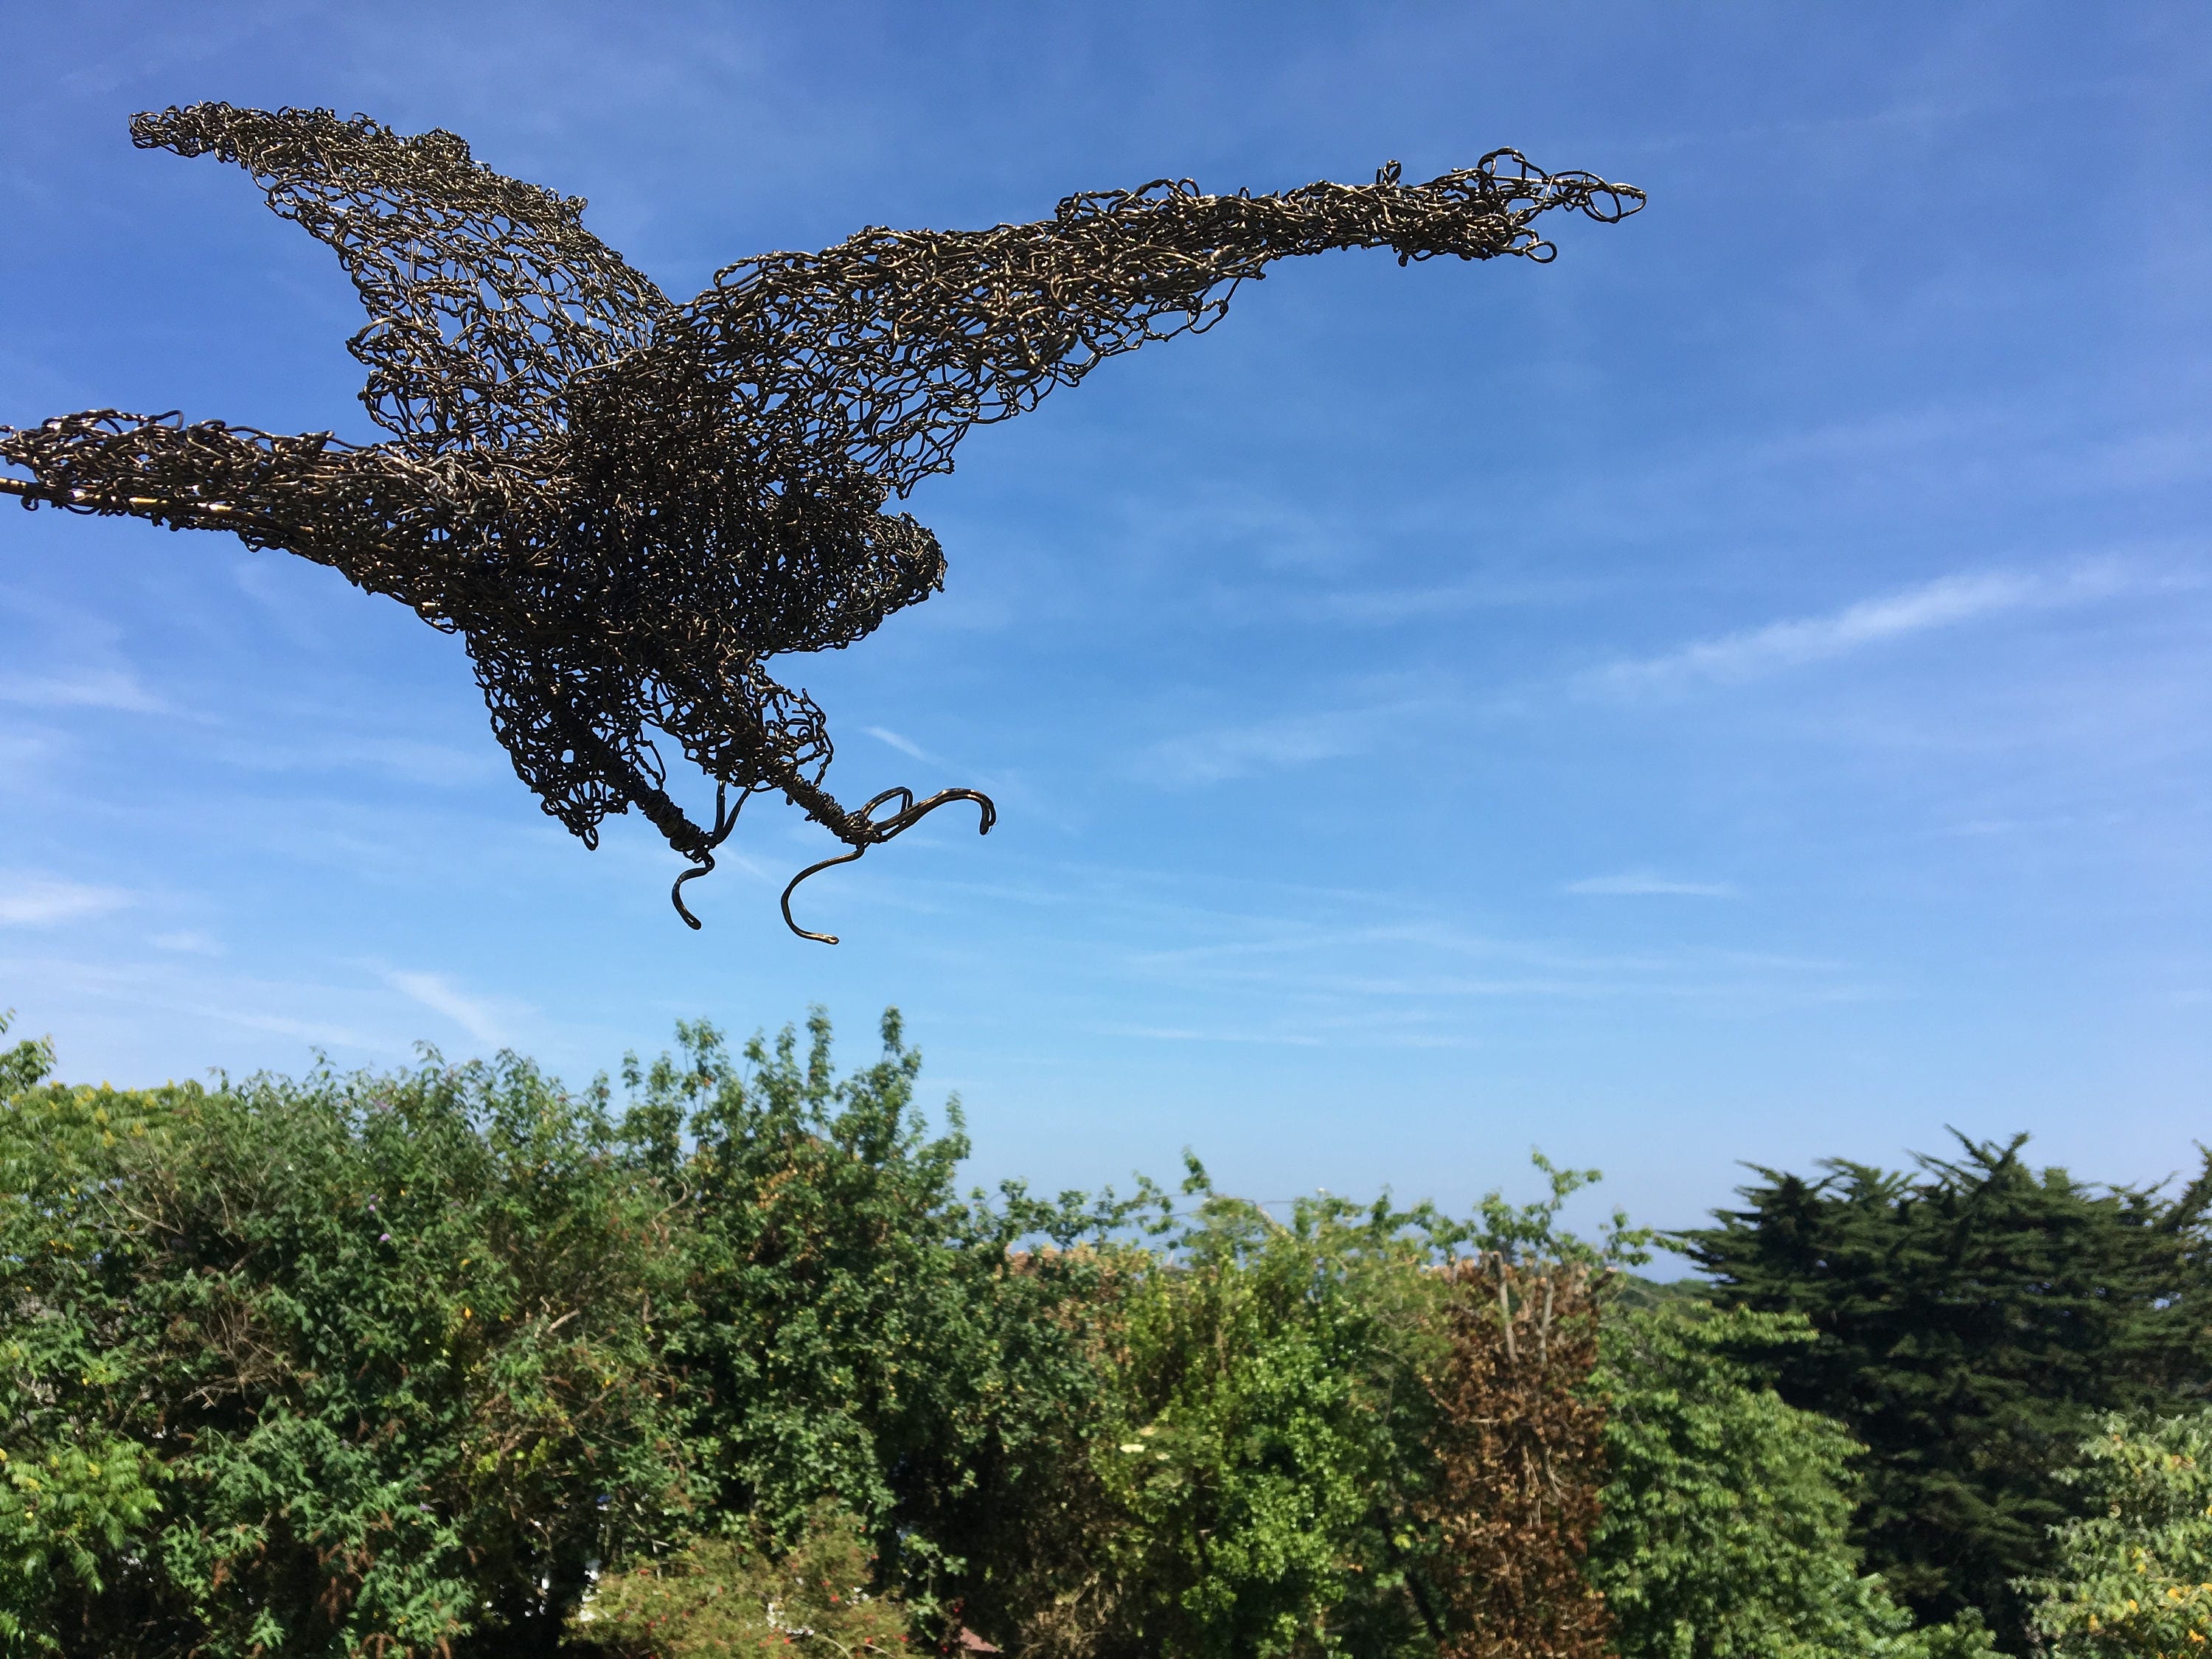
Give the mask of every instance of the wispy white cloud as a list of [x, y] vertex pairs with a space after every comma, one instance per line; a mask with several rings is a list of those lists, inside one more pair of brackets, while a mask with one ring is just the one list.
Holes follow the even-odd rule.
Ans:
[[351, 1027], [331, 1022], [298, 1018], [235, 1006], [189, 1006], [178, 1003], [176, 1011], [250, 1030], [295, 1039], [320, 1048], [340, 1048], [374, 1051], [389, 1047]]
[[[1485, 1042], [1496, 1032], [1479, 1009], [1487, 1006], [1567, 1008], [1578, 1005], [1696, 1006], [1722, 1012], [1879, 1000], [1887, 989], [1847, 961], [1708, 946], [1668, 945], [1628, 951], [1588, 948], [1570, 940], [1463, 933], [1447, 923], [1405, 915], [1380, 923], [1346, 925], [1343, 909], [1323, 902], [1306, 918], [1221, 910], [1206, 914], [1206, 931], [1215, 935], [1244, 933], [1176, 949], [1131, 951], [1120, 959], [1133, 982], [1146, 983], [1176, 1002], [1160, 1001], [1158, 1026], [1170, 1031], [1212, 1030], [1189, 1011], [1221, 1006], [1297, 1006], [1299, 1032], [1334, 1032], [1337, 1028], [1380, 1040], [1379, 1021], [1414, 1019], [1437, 1047]], [[1389, 1041], [1412, 1047], [1412, 1033], [1393, 1030]], [[1665, 883], [1668, 888], [1712, 889], [1721, 884]], [[1269, 1030], [1273, 1022], [1256, 1022], [1241, 1028]]]
[[897, 732], [881, 726], [870, 726], [862, 728], [864, 732], [894, 749], [918, 761], [929, 762], [933, 757], [921, 747]]
[[50, 768], [61, 744], [47, 732], [0, 732], [0, 780], [16, 786], [40, 776]]
[[386, 970], [383, 975], [388, 984], [415, 1001], [454, 1022], [478, 1042], [492, 1046], [506, 1046], [509, 1020], [520, 1009], [504, 1000], [474, 997], [456, 988], [444, 975], [425, 972]]
[[118, 888], [84, 884], [20, 872], [0, 872], [0, 926], [44, 927], [108, 914], [131, 902], [131, 894]]
[[1217, 1042], [1272, 1046], [1319, 1047], [1322, 1039], [1310, 1033], [1229, 1029], [1206, 1029], [1127, 1024], [1109, 1024], [1096, 1028], [1106, 1035], [1158, 1042]]
[[143, 685], [133, 672], [121, 668], [84, 668], [54, 674], [20, 673], [0, 675], [0, 701], [21, 706], [51, 708], [82, 708], [149, 714], [170, 712], [169, 705]]
[[253, 771], [282, 773], [299, 771], [378, 772], [410, 784], [435, 787], [462, 787], [495, 779], [502, 770], [494, 748], [465, 749], [445, 744], [403, 738], [362, 737], [333, 733], [308, 742], [267, 742], [256, 734], [224, 743], [214, 750], [228, 763]]
[[161, 1024], [148, 1018], [152, 1012], [178, 1016], [194, 1031], [210, 1025], [224, 1025], [282, 1036], [324, 1048], [348, 1048], [395, 1057], [406, 1051], [405, 1032], [368, 1033], [324, 1013], [358, 1005], [358, 986], [331, 986], [298, 977], [278, 981], [215, 973], [205, 963], [170, 961], [134, 951], [96, 960], [74, 954], [0, 955], [0, 984], [38, 986], [41, 1000], [74, 998], [125, 1010], [132, 1026]]
[[344, 767], [357, 765], [374, 768], [405, 782], [441, 787], [477, 783], [499, 778], [506, 770], [490, 745], [465, 750], [450, 744], [401, 738], [374, 738], [335, 745], [330, 756], [330, 764]]
[[[1600, 591], [1595, 582], [1486, 575], [1425, 587], [1372, 587], [1329, 590], [1316, 595], [1294, 596], [1276, 605], [1297, 616], [1310, 616], [1340, 623], [1386, 626], [1480, 611], [1554, 608], [1586, 601]], [[1241, 596], [1247, 616], [1261, 610], [1265, 602], [1261, 596]]]
[[1662, 655], [1609, 664], [1585, 677], [1589, 690], [1626, 696], [1683, 690], [1701, 684], [1741, 684], [1790, 669], [1835, 659], [1885, 643], [2009, 612], [2082, 603], [2146, 587], [2147, 584], [2110, 565], [2092, 565], [2060, 575], [2004, 571], [1952, 575], [1885, 596], [1863, 600], [1826, 615], [1783, 621], [1696, 642]]
[[1141, 545], [1175, 550], [1181, 559], [1194, 548], [1235, 550], [1269, 570], [1319, 572], [1340, 570], [1371, 544], [1382, 528], [1371, 509], [1357, 515], [1320, 512], [1297, 500], [1212, 480], [1178, 499], [1131, 498], [1121, 503], [1131, 539]]
[[1154, 744], [1144, 751], [1141, 763], [1147, 775], [1174, 785], [1200, 785], [1349, 757], [1371, 750], [1400, 708], [1321, 712], [1193, 732]]
[[1572, 895], [1610, 896], [1686, 896], [1714, 898], [1735, 896], [1738, 890], [1731, 883], [1688, 880], [1665, 877], [1646, 870], [1583, 878], [1565, 884], [1563, 890]]
[[149, 943], [157, 949], [176, 953], [218, 957], [224, 952], [220, 942], [205, 933], [195, 931], [176, 931], [150, 936]]

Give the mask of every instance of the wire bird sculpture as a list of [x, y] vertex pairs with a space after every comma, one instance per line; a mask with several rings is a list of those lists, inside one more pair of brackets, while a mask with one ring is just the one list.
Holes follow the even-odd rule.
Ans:
[[[337, 252], [372, 319], [349, 343], [369, 374], [362, 400], [390, 439], [371, 445], [100, 409], [0, 432], [0, 458], [33, 475], [0, 480], [22, 503], [222, 531], [324, 564], [465, 640], [498, 737], [544, 810], [593, 847], [604, 817], [635, 808], [689, 863], [671, 896], [687, 924], [683, 884], [708, 870], [748, 796], [780, 792], [848, 849], [799, 872], [782, 893], [784, 920], [805, 939], [789, 907], [799, 881], [895, 837], [950, 801], [975, 802], [988, 833], [996, 809], [979, 791], [889, 789], [849, 809], [822, 785], [833, 751], [821, 708], [769, 675], [769, 658], [849, 645], [941, 586], [945, 564], [935, 536], [888, 502], [952, 465], [951, 450], [971, 426], [1012, 417], [1112, 356], [1218, 322], [1237, 288], [1277, 259], [1347, 247], [1388, 247], [1408, 261], [1553, 257], [1532, 222], [1559, 207], [1614, 222], [1643, 205], [1643, 192], [1582, 173], [1544, 173], [1510, 149], [1420, 185], [1386, 166], [1370, 185], [1317, 183], [1280, 194], [1204, 195], [1188, 179], [1068, 197], [1048, 220], [970, 232], [866, 230], [820, 253], [768, 253], [726, 267], [696, 300], [678, 305], [581, 226], [584, 201], [493, 173], [447, 131], [406, 137], [364, 116], [200, 104], [135, 118], [136, 145], [240, 164], [264, 186], [270, 206]], [[698, 823], [672, 799], [659, 733], [715, 784], [712, 820]]]

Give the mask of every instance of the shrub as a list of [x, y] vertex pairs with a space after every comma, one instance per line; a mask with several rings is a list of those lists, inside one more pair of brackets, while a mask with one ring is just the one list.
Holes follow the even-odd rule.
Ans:
[[1201, 1203], [1159, 1253], [1127, 1253], [1117, 1284], [1114, 1346], [1106, 1357], [1110, 1412], [1091, 1450], [1091, 1473], [1103, 1499], [1104, 1547], [1093, 1554], [1103, 1614], [1097, 1653], [1223, 1659], [1341, 1650], [1342, 1621], [1383, 1563], [1379, 1538], [1397, 1487], [1402, 1413], [1392, 1409], [1391, 1304], [1377, 1281], [1413, 1272], [1412, 1249], [1395, 1240], [1393, 1218], [1324, 1199], [1300, 1203], [1285, 1224], [1251, 1204], [1215, 1194], [1194, 1159], [1185, 1191]]
[[2062, 1476], [2081, 1497], [2089, 1513], [2055, 1528], [2057, 1565], [2051, 1575], [2022, 1581], [2022, 1591], [2037, 1598], [2033, 1623], [2063, 1659], [2128, 1659], [2212, 1651], [2212, 1409], [2174, 1418], [2107, 1416], [2100, 1431], [2080, 1444], [2077, 1462]]
[[518, 1060], [387, 1077], [263, 1079], [209, 1091], [191, 1085], [137, 1094], [46, 1085], [17, 1091], [0, 1113], [0, 1435], [10, 1470], [0, 1529], [21, 1569], [0, 1576], [0, 1601], [21, 1643], [84, 1655], [341, 1655], [386, 1644], [427, 1655], [483, 1629], [508, 1654], [550, 1648], [588, 1561], [665, 1531], [694, 1501], [645, 1311], [681, 1285], [657, 1198], [619, 1163], [605, 1117]]
[[896, 1586], [919, 1618], [945, 1629], [966, 1620], [999, 1635], [1034, 1603], [1035, 1536], [1060, 1510], [1061, 1482], [1097, 1429], [1103, 1389], [1090, 1334], [1108, 1257], [1073, 1245], [1118, 1227], [1127, 1207], [1067, 1194], [1057, 1203], [1033, 1200], [1017, 1182], [962, 1196], [954, 1177], [968, 1148], [955, 1098], [942, 1133], [933, 1133], [914, 1097], [921, 1056], [906, 1043], [896, 1012], [884, 1015], [878, 1058], [842, 1078], [835, 1071], [830, 1022], [817, 1010], [803, 1043], [791, 1028], [732, 1051], [711, 1025], [681, 1024], [682, 1054], [627, 1070], [635, 1097], [619, 1133], [665, 1194], [686, 1258], [684, 1295], [661, 1322], [686, 1442], [712, 1482], [696, 1530], [744, 1516], [781, 1547], [795, 1543], [809, 1514], [827, 1498], [851, 1514], [874, 1540], [884, 1583]]
[[1834, 1420], [1790, 1407], [1736, 1356], [1743, 1350], [1807, 1344], [1814, 1339], [1801, 1317], [1743, 1311], [1709, 1311], [1692, 1302], [1614, 1310], [1605, 1324], [1597, 1384], [1607, 1400], [1607, 1450], [1610, 1468], [1590, 1567], [1618, 1625], [1621, 1659], [1960, 1659], [1990, 1651], [1977, 1619], [1920, 1632], [1877, 1577], [1864, 1575], [1846, 1533], [1857, 1483], [1849, 1465], [1858, 1448]]
[[896, 1596], [873, 1593], [877, 1561], [854, 1518], [825, 1504], [810, 1514], [794, 1548], [779, 1553], [761, 1533], [744, 1543], [728, 1537], [700, 1538], [665, 1560], [604, 1576], [592, 1589], [571, 1624], [579, 1638], [628, 1659], [693, 1659], [768, 1652], [853, 1659], [854, 1655], [898, 1652], [908, 1646], [908, 1613]]

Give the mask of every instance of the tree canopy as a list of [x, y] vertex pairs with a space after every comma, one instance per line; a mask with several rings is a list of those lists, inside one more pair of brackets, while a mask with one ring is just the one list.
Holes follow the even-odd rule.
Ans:
[[2088, 1186], [2059, 1169], [2031, 1169], [2019, 1137], [2007, 1143], [1964, 1141], [1955, 1159], [1922, 1158], [1909, 1174], [1835, 1161], [1815, 1179], [1762, 1169], [1738, 1208], [1680, 1240], [1726, 1305], [1802, 1317], [1811, 1341], [1743, 1346], [1743, 1357], [1790, 1407], [1836, 1419], [1866, 1449], [1856, 1462], [1864, 1480], [1851, 1531], [1869, 1562], [1924, 1619], [1945, 1620], [1972, 1607], [1985, 1612], [2009, 1650], [2026, 1643], [2031, 1600], [2016, 1581], [2047, 1571], [2053, 1559], [2052, 1530], [2075, 1513], [2075, 1501], [2061, 1474], [2087, 1426], [2104, 1411], [2174, 1407], [2203, 1386], [2212, 1349], [2203, 1268], [2212, 1172], [2179, 1191]]
[[916, 1101], [921, 1060], [892, 1012], [872, 1060], [841, 1073], [823, 1015], [737, 1046], [704, 1023], [679, 1025], [677, 1051], [571, 1090], [519, 1057], [121, 1091], [52, 1082], [50, 1044], [0, 1048], [0, 1651], [137, 1659], [550, 1655], [659, 1659], [757, 1649], [823, 1655], [981, 1644], [1039, 1659], [1966, 1659], [2036, 1628], [2082, 1655], [2147, 1651], [2201, 1615], [2201, 1423], [2083, 1418], [2089, 1408], [2170, 1401], [2202, 1375], [2196, 1316], [2202, 1194], [2091, 1190], [1994, 1146], [1905, 1179], [1845, 1167], [1812, 1184], [1778, 1176], [1691, 1243], [1717, 1271], [1710, 1295], [1633, 1279], [1646, 1238], [1619, 1217], [1595, 1243], [1562, 1229], [1560, 1206], [1595, 1173], [1538, 1164], [1546, 1192], [1525, 1206], [1493, 1193], [1467, 1216], [1322, 1194], [1274, 1206], [1220, 1193], [1194, 1155], [1176, 1191], [1140, 1178], [1128, 1194], [962, 1190], [958, 1102], [932, 1118]]

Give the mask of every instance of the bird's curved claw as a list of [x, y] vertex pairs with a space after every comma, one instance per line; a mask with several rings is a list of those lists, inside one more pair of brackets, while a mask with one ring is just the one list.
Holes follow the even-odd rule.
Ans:
[[790, 906], [792, 895], [799, 884], [813, 875], [829, 867], [858, 860], [867, 849], [868, 843], [862, 843], [839, 855], [820, 861], [804, 869], [793, 878], [781, 896], [781, 913], [791, 931], [803, 939], [833, 945], [840, 942], [837, 935], [810, 931], [800, 927], [793, 917]]
[[671, 897], [677, 912], [686, 925], [695, 931], [701, 930], [702, 924], [686, 907], [681, 896], [681, 888], [688, 881], [711, 872], [715, 864], [711, 854], [702, 854], [700, 861], [678, 876], [672, 886]]
[[727, 805], [726, 784], [717, 781], [714, 827], [707, 837], [704, 846], [692, 854], [694, 866], [677, 877], [671, 889], [672, 902], [682, 920], [694, 931], [701, 930], [702, 923], [684, 906], [680, 890], [686, 882], [711, 872], [714, 866], [713, 849], [720, 846], [733, 830], [738, 811], [750, 790], [741, 793], [737, 807]]
[[[866, 844], [874, 845], [895, 837], [943, 805], [962, 799], [975, 801], [980, 807], [979, 834], [988, 835], [996, 823], [996, 806], [991, 799], [980, 791], [962, 787], [944, 789], [916, 804], [910, 790], [900, 787], [885, 791], [865, 805], [859, 814], [875, 832]], [[888, 819], [878, 821], [872, 817], [874, 808], [896, 796], [902, 799], [901, 810]]]
[[[835, 945], [839, 936], [810, 931], [798, 925], [791, 912], [791, 897], [800, 884], [823, 870], [858, 860], [870, 848], [896, 837], [939, 808], [956, 800], [971, 800], [980, 806], [979, 834], [988, 834], [997, 821], [995, 804], [981, 792], [965, 788], [949, 788], [916, 803], [910, 789], [901, 787], [884, 791], [862, 805], [848, 822], [853, 840], [848, 851], [807, 866], [793, 878], [781, 896], [781, 911], [790, 930], [803, 939]], [[899, 804], [896, 811], [880, 819], [873, 816], [879, 806], [896, 799]]]

